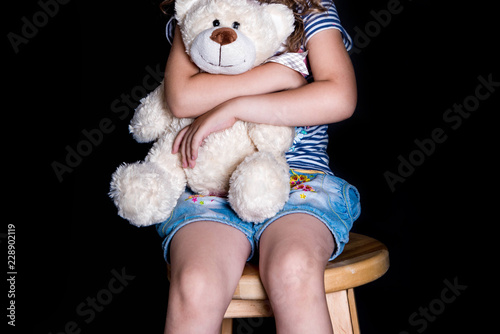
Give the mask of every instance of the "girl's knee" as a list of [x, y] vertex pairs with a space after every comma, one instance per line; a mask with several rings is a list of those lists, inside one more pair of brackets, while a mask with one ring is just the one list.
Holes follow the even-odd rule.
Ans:
[[229, 302], [230, 298], [224, 289], [225, 284], [224, 280], [219, 279], [215, 272], [206, 266], [198, 265], [185, 265], [180, 268], [176, 268], [172, 270], [170, 283], [167, 316], [167, 327], [175, 328], [171, 332], [178, 333], [215, 333], [220, 325], [223, 316]]
[[205, 271], [205, 268], [200, 266], [187, 264], [173, 270], [171, 274], [171, 284], [183, 290], [188, 290], [195, 289], [202, 286], [203, 284], [209, 280], [209, 272]]
[[206, 303], [213, 305], [227, 306], [234, 292], [236, 285], [240, 278], [244, 263], [232, 266], [218, 264], [208, 261], [191, 261], [193, 262], [179, 263], [176, 267], [172, 267], [171, 274], [170, 289], [170, 293], [175, 293], [184, 301], [195, 306], [201, 303]]
[[218, 299], [223, 298], [224, 294], [222, 290], [223, 286], [220, 279], [217, 274], [213, 272], [208, 268], [203, 266], [190, 265], [186, 265], [181, 268], [172, 271], [170, 286], [170, 294], [175, 294], [182, 303], [189, 305], [193, 308], [196, 307], [204, 307], [204, 303], [213, 303]]
[[318, 284], [322, 284], [323, 280], [325, 261], [317, 256], [305, 247], [292, 247], [287, 250], [279, 254], [275, 254], [267, 259], [261, 259], [260, 270], [260, 274], [267, 291], [283, 290], [287, 290], [287, 293], [293, 293]]

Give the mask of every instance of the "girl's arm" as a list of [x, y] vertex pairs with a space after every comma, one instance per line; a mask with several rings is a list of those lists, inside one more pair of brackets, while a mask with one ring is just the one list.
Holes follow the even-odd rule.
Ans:
[[200, 73], [198, 68], [190, 59], [186, 53], [179, 28], [177, 26], [165, 71], [165, 85], [166, 101], [173, 114], [178, 118], [196, 117], [231, 99], [242, 96], [263, 94], [283, 90], [295, 88], [305, 84], [305, 81], [301, 74], [280, 64], [274, 63], [266, 63], [240, 75], [214, 75], [206, 73]]
[[[220, 104], [208, 112], [200, 116], [188, 127], [182, 130], [174, 142], [173, 152], [181, 151], [184, 166], [193, 166], [197, 157], [198, 149], [202, 142], [210, 133], [222, 130], [231, 126], [238, 120], [260, 123], [289, 126], [305, 126], [325, 124], [341, 121], [351, 116], [356, 106], [357, 94], [354, 72], [350, 59], [343, 43], [341, 33], [335, 29], [330, 29], [319, 32], [310, 39], [307, 45], [309, 62], [315, 79], [313, 83], [294, 89], [268, 94], [236, 97]], [[265, 83], [266, 77], [258, 79]]]
[[[256, 96], [241, 97], [232, 100], [225, 113], [241, 120], [258, 123], [293, 126], [308, 126], [326, 124], [342, 121], [350, 117], [355, 110], [357, 99], [357, 92], [354, 71], [350, 59], [343, 42], [341, 33], [335, 29], [330, 29], [318, 33], [311, 38], [307, 45], [309, 62], [315, 81], [297, 89]], [[273, 117], [268, 117], [271, 112]]]

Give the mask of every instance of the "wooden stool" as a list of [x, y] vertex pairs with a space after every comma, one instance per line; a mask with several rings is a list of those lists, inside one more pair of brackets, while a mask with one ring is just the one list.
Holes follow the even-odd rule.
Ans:
[[[353, 288], [375, 280], [383, 275], [389, 269], [389, 258], [387, 248], [380, 242], [372, 238], [358, 234], [350, 233], [350, 240], [341, 255], [327, 264], [324, 275], [326, 297], [330, 316], [335, 334], [353, 334], [360, 333], [354, 296]], [[259, 276], [258, 268], [254, 265], [247, 263], [244, 270], [230, 304], [224, 317], [221, 334], [231, 334], [233, 318], [271, 317], [273, 313]]]

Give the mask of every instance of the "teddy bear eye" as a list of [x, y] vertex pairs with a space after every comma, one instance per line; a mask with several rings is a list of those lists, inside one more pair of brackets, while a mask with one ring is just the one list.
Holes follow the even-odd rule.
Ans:
[[220, 21], [216, 19], [216, 21], [215, 19], [212, 23], [214, 27], [218, 27], [220, 25]]
[[239, 28], [240, 24], [239, 22], [233, 22], [232, 27], [237, 30]]

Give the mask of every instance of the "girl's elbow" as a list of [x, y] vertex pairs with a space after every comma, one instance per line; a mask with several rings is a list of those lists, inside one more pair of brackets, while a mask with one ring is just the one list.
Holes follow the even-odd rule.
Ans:
[[171, 101], [167, 101], [167, 104], [168, 108], [172, 114], [174, 116], [177, 118], [185, 118], [187, 117], [183, 111], [185, 111], [185, 108], [184, 108], [178, 103]]
[[349, 118], [354, 114], [357, 104], [357, 97], [355, 93], [354, 96], [350, 97], [346, 97], [345, 101], [344, 102], [343, 115], [344, 119], [348, 119]]
[[350, 118], [354, 113], [357, 103], [357, 92], [356, 85], [349, 82], [338, 82], [331, 80], [328, 86], [325, 85], [326, 90], [324, 92], [323, 98], [318, 99], [324, 101], [324, 106], [328, 114], [328, 121], [331, 123], [339, 122]]
[[335, 115], [337, 122], [345, 120], [350, 118], [354, 114], [357, 104], [357, 96], [355, 92], [350, 94], [345, 94], [341, 95], [340, 101], [338, 100], [333, 105], [337, 106], [332, 111]]
[[179, 118], [183, 118], [188, 117], [186, 114], [187, 109], [185, 105], [185, 98], [183, 94], [179, 94], [173, 91], [168, 91], [170, 90], [166, 89], [165, 94], [165, 102], [168, 109], [175, 117]]

